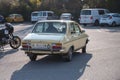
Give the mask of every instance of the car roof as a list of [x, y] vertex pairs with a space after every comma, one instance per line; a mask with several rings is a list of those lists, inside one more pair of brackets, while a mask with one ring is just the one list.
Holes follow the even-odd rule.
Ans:
[[43, 20], [41, 21], [41, 20], [37, 22], [65, 22], [66, 23], [70, 22], [74, 22], [76, 21], [68, 20]]

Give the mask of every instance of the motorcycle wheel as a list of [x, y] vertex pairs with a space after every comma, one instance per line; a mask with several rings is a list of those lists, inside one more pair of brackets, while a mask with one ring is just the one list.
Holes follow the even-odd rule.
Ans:
[[14, 36], [12, 40], [10, 42], [10, 46], [14, 49], [16, 49], [20, 47], [21, 45], [21, 40], [18, 36]]

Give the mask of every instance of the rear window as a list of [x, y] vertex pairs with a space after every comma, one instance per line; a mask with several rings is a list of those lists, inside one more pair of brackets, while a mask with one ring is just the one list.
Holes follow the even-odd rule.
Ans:
[[82, 10], [81, 13], [81, 15], [91, 15], [91, 10]]

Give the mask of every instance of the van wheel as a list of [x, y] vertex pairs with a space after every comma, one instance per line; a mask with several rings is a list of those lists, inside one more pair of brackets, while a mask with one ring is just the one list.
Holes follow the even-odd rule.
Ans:
[[94, 24], [95, 26], [99, 26], [99, 21], [97, 19]]
[[35, 54], [27, 54], [27, 55], [31, 61], [36, 61], [37, 55]]

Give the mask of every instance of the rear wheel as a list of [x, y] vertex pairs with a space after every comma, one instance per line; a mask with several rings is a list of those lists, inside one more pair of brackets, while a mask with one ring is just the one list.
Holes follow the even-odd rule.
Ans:
[[87, 38], [85, 46], [82, 48], [82, 53], [86, 53], [86, 46], [89, 40]]
[[86, 44], [82, 49], [82, 53], [86, 53]]
[[30, 53], [32, 54], [27, 54], [27, 55], [31, 61], [36, 61], [37, 56], [38, 55], [34, 54]]
[[20, 47], [21, 45], [21, 39], [17, 36], [13, 36], [13, 38], [10, 42], [10, 46], [14, 49], [16, 49]]
[[69, 62], [72, 60], [73, 50], [74, 49], [70, 48], [67, 54], [63, 56], [64, 59]]

